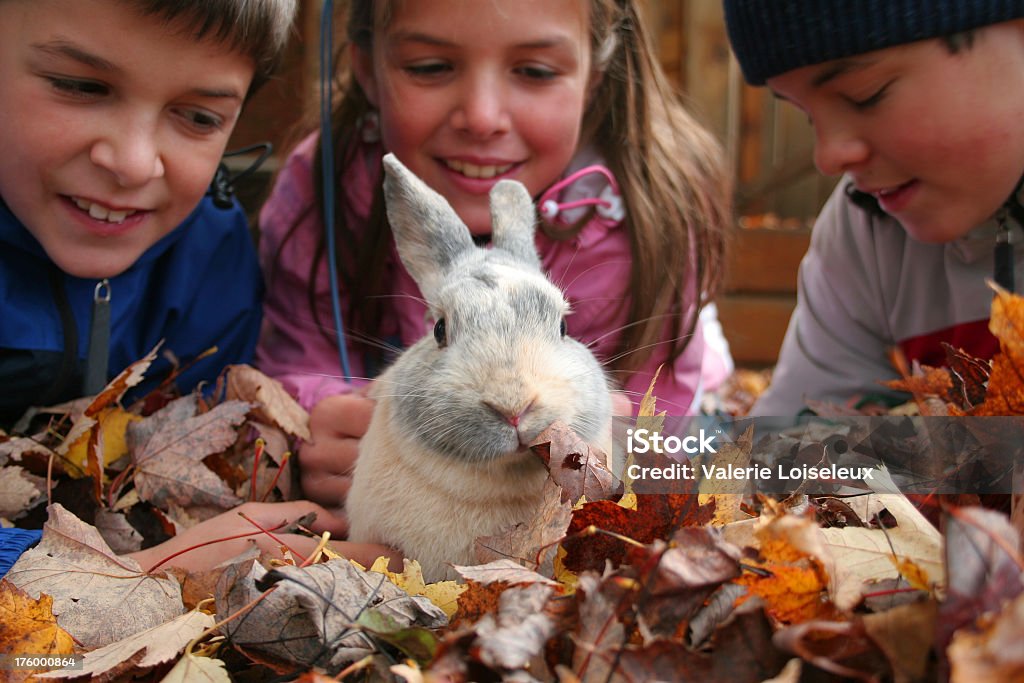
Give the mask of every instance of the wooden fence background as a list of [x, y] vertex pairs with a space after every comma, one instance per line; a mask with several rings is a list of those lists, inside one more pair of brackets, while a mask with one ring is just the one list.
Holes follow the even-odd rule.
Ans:
[[[727, 293], [718, 301], [721, 318], [738, 364], [757, 367], [773, 363], [795, 300], [796, 268], [809, 240], [809, 225], [835, 183], [815, 172], [812, 159], [813, 135], [809, 124], [798, 110], [772, 97], [766, 89], [746, 87], [728, 45], [720, 0], [642, 0], [643, 8], [656, 37], [661, 62], [698, 117], [721, 141], [735, 170], [737, 215], [759, 217], [747, 223], [763, 224], [765, 213], [787, 223], [788, 229], [737, 229], [729, 269]], [[249, 103], [232, 140], [233, 148], [261, 140], [272, 140], [280, 151], [302, 116], [317, 107], [318, 40], [321, 0], [301, 0], [301, 14], [280, 77], [268, 85]], [[257, 205], [266, 187], [260, 185], [250, 191], [249, 204]]]

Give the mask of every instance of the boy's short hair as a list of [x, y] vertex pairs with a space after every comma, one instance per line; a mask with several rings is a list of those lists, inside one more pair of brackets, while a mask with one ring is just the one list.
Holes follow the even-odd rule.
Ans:
[[729, 38], [746, 80], [753, 85], [763, 85], [767, 79], [797, 68], [920, 40], [951, 35], [1024, 16], [1024, 0], [724, 0], [724, 8]]
[[250, 90], [250, 94], [271, 77], [279, 63], [297, 7], [297, 0], [124, 0], [136, 8], [145, 16], [153, 16], [163, 20], [172, 26], [181, 26], [198, 40], [210, 37], [251, 58], [255, 66], [255, 73]]

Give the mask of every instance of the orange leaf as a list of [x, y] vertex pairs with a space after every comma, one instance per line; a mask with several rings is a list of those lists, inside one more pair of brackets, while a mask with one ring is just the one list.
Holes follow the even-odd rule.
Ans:
[[73, 653], [73, 640], [70, 634], [58, 625], [52, 611], [53, 598], [49, 595], [41, 594], [38, 600], [34, 600], [26, 593], [5, 579], [0, 581], [0, 623], [4, 624], [0, 631], [0, 652], [12, 655], [65, 655]]

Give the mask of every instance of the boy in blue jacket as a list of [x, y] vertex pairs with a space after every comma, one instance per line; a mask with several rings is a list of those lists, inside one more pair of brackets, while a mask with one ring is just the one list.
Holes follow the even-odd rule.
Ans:
[[[99, 391], [111, 378], [159, 344], [186, 363], [214, 345], [220, 351], [190, 367], [176, 379], [182, 392], [216, 376], [226, 364], [250, 361], [258, 334], [262, 283], [245, 216], [229, 195], [207, 192], [245, 100], [274, 70], [295, 11], [295, 0], [191, 0], [0, 0], [0, 389], [0, 426], [8, 425], [32, 405], [46, 405]], [[149, 370], [149, 388], [168, 373], [169, 361], [161, 357]]]

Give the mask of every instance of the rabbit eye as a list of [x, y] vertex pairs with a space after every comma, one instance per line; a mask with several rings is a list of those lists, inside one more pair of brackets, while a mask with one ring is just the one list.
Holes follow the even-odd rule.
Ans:
[[560, 336], [564, 338], [567, 333], [567, 325], [564, 317], [560, 322]]
[[439, 347], [443, 347], [447, 345], [446, 328], [445, 318], [440, 318], [435, 324], [433, 331], [434, 337]]

